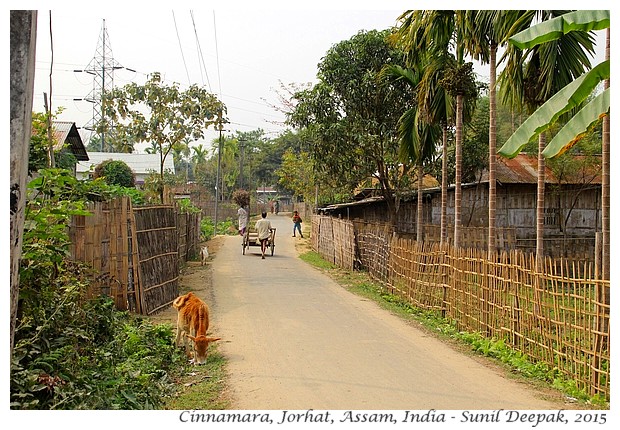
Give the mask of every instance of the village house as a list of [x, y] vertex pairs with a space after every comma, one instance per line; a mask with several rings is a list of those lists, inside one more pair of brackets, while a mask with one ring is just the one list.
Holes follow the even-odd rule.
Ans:
[[[580, 169], [574, 169], [558, 177], [547, 165], [546, 172], [545, 203], [545, 254], [556, 257], [566, 257], [592, 259], [594, 254], [595, 233], [601, 230], [601, 182], [600, 169], [591, 166]], [[520, 154], [511, 160], [498, 156], [496, 173], [497, 187], [496, 208], [497, 244], [500, 249], [516, 248], [531, 252], [535, 251], [536, 229], [537, 176], [537, 160], [535, 156]], [[488, 174], [484, 172], [477, 183], [462, 184], [462, 204], [463, 246], [483, 249], [487, 246], [488, 212]], [[385, 200], [379, 196], [365, 197], [357, 201], [320, 208], [319, 212], [338, 217], [369, 222], [387, 222]], [[441, 202], [441, 187], [430, 187], [423, 190], [424, 241], [440, 241]], [[401, 199], [395, 229], [402, 234], [416, 235], [417, 205], [417, 192], [413, 191]], [[454, 184], [448, 188], [447, 222], [448, 226], [448, 241], [453, 242], [454, 224]]]
[[[106, 160], [117, 160], [125, 162], [135, 174], [135, 182], [137, 187], [142, 186], [146, 177], [154, 172], [159, 174], [160, 170], [160, 154], [124, 153], [98, 152], [88, 152], [89, 161], [80, 161], [76, 167], [78, 179], [88, 179], [91, 175], [97, 165]], [[164, 171], [168, 170], [174, 175], [175, 169], [172, 156], [168, 156], [164, 163]]]
[[[73, 155], [78, 162], [85, 162], [89, 160], [89, 157], [77, 128], [74, 122], [66, 121], [52, 121], [52, 135], [54, 143], [53, 148], [55, 152], [67, 152]], [[76, 174], [76, 167], [74, 164], [73, 169], [73, 173]]]

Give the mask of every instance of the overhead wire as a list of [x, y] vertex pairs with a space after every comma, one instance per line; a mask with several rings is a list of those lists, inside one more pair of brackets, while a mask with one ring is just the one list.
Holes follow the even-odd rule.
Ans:
[[215, 10], [213, 10], [214, 33], [215, 42], [216, 56], [216, 60], [218, 75], [219, 91], [220, 97], [221, 95], [221, 77], [220, 73], [219, 56], [218, 43], [217, 34], [216, 23]]
[[176, 33], [182, 58], [186, 73], [188, 81], [188, 85], [191, 84], [191, 81], [186, 61], [184, 55], [180, 38], [177, 24], [174, 12], [174, 10], [172, 10], [172, 14]]
[[[198, 52], [198, 56], [199, 66], [201, 74], [201, 79], [203, 76], [203, 70], [204, 68], [204, 73], [206, 77], [208, 87], [210, 92], [212, 92], [211, 85], [209, 79], [205, 61], [204, 60], [204, 56], [202, 52], [195, 22], [194, 17], [193, 11], [190, 9], [190, 14], [195, 35], [196, 44]], [[203, 84], [204, 86], [204, 79]]]

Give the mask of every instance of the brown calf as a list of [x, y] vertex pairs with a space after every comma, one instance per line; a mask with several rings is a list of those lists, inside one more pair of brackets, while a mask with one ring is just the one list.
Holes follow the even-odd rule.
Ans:
[[195, 295], [191, 292], [186, 294], [178, 297], [173, 302], [173, 307], [178, 310], [178, 314], [176, 340], [176, 345], [180, 346], [181, 337], [183, 337], [183, 343], [187, 354], [190, 358], [192, 355], [189, 349], [187, 338], [191, 339], [193, 342], [194, 355], [193, 359], [196, 364], [204, 364], [206, 361], [208, 344], [221, 339], [206, 336], [209, 325], [209, 310], [207, 305]]

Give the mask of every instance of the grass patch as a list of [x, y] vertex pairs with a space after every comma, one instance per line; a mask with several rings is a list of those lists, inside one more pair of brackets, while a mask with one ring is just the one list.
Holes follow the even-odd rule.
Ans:
[[369, 277], [367, 273], [358, 271], [352, 272], [339, 268], [323, 259], [318, 253], [311, 251], [299, 255], [302, 260], [322, 270], [340, 285], [353, 293], [373, 301], [386, 310], [411, 323], [415, 323], [426, 331], [439, 337], [466, 351], [487, 357], [505, 366], [513, 375], [520, 376], [529, 381], [548, 388], [554, 388], [573, 401], [589, 408], [594, 407], [604, 409], [610, 408], [610, 403], [598, 396], [593, 397], [576, 387], [576, 382], [561, 375], [557, 368], [552, 368], [544, 363], [533, 363], [527, 356], [505, 344], [503, 340], [499, 339], [487, 338], [478, 333], [463, 332], [458, 330], [455, 323], [444, 318], [434, 311], [421, 309], [416, 307], [402, 298], [386, 291]]
[[230, 401], [224, 397], [226, 376], [225, 370], [226, 362], [225, 358], [221, 353], [217, 351], [217, 346], [211, 346], [206, 364], [200, 366], [196, 365], [187, 364], [176, 382], [178, 388], [177, 392], [166, 400], [164, 409], [169, 410], [223, 410], [230, 409]]
[[335, 269], [338, 267], [333, 264], [323, 259], [318, 253], [313, 251], [309, 251], [300, 255], [300, 258], [304, 261], [318, 268], [323, 269]]

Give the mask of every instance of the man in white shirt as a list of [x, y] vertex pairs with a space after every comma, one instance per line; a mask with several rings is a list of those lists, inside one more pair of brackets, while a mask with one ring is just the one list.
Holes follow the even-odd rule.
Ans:
[[259, 240], [261, 245], [262, 259], [264, 259], [268, 240], [270, 238], [272, 227], [270, 221], [266, 219], [267, 215], [267, 212], [262, 212], [261, 215], [262, 218], [258, 221], [256, 223], [255, 227], [257, 231]]
[[239, 234], [243, 236], [245, 234], [247, 223], [248, 213], [243, 207], [239, 207], [238, 212], [238, 214]]

